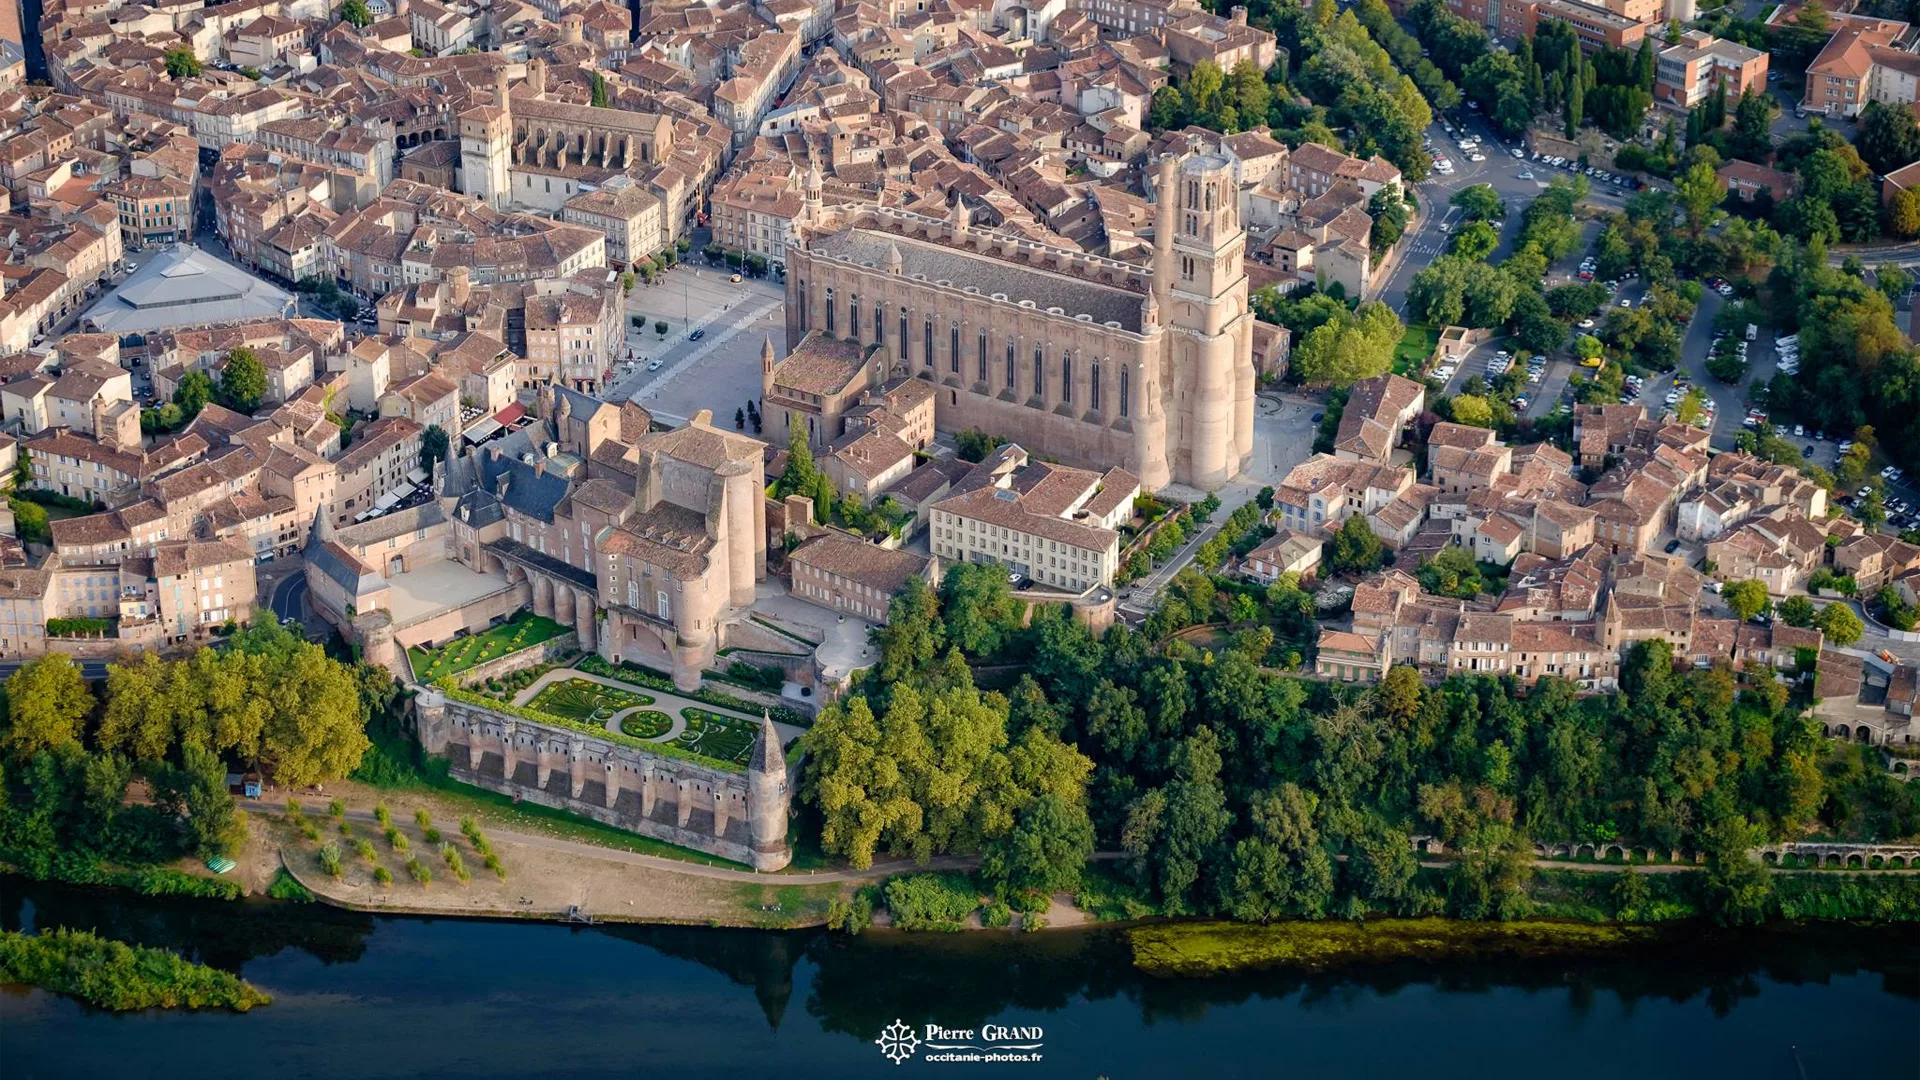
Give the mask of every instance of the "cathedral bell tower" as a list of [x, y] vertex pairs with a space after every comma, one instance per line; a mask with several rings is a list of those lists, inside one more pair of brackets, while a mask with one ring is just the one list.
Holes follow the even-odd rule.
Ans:
[[1171, 469], [1175, 480], [1206, 489], [1218, 488], [1239, 471], [1251, 456], [1253, 387], [1251, 321], [1244, 261], [1245, 234], [1241, 225], [1238, 186], [1226, 157], [1195, 151], [1180, 158], [1162, 158], [1156, 175], [1155, 296], [1166, 331], [1170, 406], [1166, 444], [1175, 456]]

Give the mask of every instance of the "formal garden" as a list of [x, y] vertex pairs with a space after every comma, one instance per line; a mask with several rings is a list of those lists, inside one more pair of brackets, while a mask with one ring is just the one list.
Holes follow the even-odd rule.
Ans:
[[620, 719], [620, 728], [622, 733], [635, 738], [646, 739], [657, 739], [671, 729], [672, 720], [667, 714], [658, 710], [648, 709], [626, 715]]
[[[529, 709], [577, 720], [606, 720], [624, 709], [653, 704], [655, 699], [649, 695], [605, 685], [580, 678], [570, 678], [547, 685], [526, 704]], [[664, 726], [657, 734], [665, 732]]]
[[705, 756], [744, 765], [749, 761], [758, 726], [751, 720], [723, 715], [694, 707], [682, 708], [682, 714], [686, 721], [686, 729], [674, 740], [678, 745]]
[[409, 648], [408, 655], [417, 679], [422, 682], [432, 682], [567, 633], [570, 629], [550, 619], [522, 609], [503, 623], [481, 632], [456, 639], [436, 649]]

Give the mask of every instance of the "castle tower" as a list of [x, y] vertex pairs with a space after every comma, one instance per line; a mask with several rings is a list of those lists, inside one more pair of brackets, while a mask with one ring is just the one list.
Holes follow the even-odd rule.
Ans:
[[547, 84], [547, 62], [542, 58], [537, 57], [528, 61], [527, 66], [527, 80], [533, 99], [538, 100], [544, 97]]
[[577, 13], [569, 13], [560, 20], [561, 32], [561, 43], [566, 44], [578, 44], [583, 41], [584, 21], [583, 17]]
[[758, 871], [774, 871], [784, 868], [792, 858], [787, 840], [788, 813], [790, 800], [785, 759], [779, 736], [767, 713], [763, 711], [763, 721], [748, 768], [748, 808], [753, 868]]
[[[1162, 159], [1155, 243], [1155, 277], [1169, 334], [1172, 401], [1186, 403], [1174, 413], [1166, 444], [1179, 448], [1174, 474], [1196, 487], [1214, 489], [1236, 474], [1251, 451], [1251, 384], [1241, 405], [1241, 367], [1251, 376], [1251, 339], [1238, 190], [1229, 161], [1218, 155], [1198, 153], [1186, 156], [1174, 170]], [[1171, 211], [1172, 234], [1164, 238], [1157, 232]]]
[[770, 337], [765, 337], [763, 341], [763, 346], [761, 352], [761, 377], [763, 398], [772, 392], [776, 362], [775, 351]]

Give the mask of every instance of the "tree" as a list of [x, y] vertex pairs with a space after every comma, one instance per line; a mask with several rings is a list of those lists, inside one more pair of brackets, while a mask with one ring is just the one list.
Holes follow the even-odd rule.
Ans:
[[1292, 368], [1305, 383], [1322, 383], [1341, 388], [1385, 372], [1391, 365], [1393, 354], [1405, 330], [1396, 313], [1380, 301], [1368, 301], [1349, 314], [1342, 307], [1337, 315], [1308, 332], [1295, 346], [1292, 358]]
[[1804, 596], [1794, 595], [1780, 602], [1777, 607], [1777, 614], [1781, 620], [1791, 626], [1803, 628], [1813, 626], [1816, 610], [1810, 599]]
[[255, 352], [250, 347], [240, 346], [228, 351], [216, 395], [220, 403], [237, 412], [250, 413], [259, 406], [268, 388], [264, 366]]
[[[259, 761], [284, 786], [295, 787], [339, 779], [356, 768], [370, 743], [365, 735], [358, 682], [351, 668], [328, 657], [322, 647], [307, 641], [273, 617], [262, 617], [231, 637], [226, 664], [240, 665], [254, 675], [253, 694], [265, 698], [268, 706], [260, 737]], [[204, 648], [200, 653], [219, 656]]]
[[1740, 621], [1751, 620], [1767, 610], [1771, 603], [1765, 584], [1757, 579], [1747, 579], [1725, 585], [1721, 596]]
[[1858, 131], [1853, 144], [1860, 157], [1878, 174], [1890, 173], [1920, 158], [1920, 124], [1909, 109], [1892, 107], [1874, 100], [1868, 103], [1860, 115]]
[[1471, 261], [1482, 261], [1495, 250], [1499, 241], [1499, 234], [1489, 222], [1475, 220], [1466, 224], [1453, 233], [1450, 250], [1452, 254]]
[[957, 562], [949, 568], [941, 584], [941, 605], [948, 641], [971, 656], [983, 658], [996, 654], [1011, 635], [1019, 629], [1020, 605], [1013, 596], [1006, 572], [1000, 565]]
[[1095, 833], [1085, 805], [1050, 792], [1020, 811], [1011, 830], [988, 845], [981, 861], [982, 874], [990, 881], [1002, 882], [1008, 891], [1048, 893], [1077, 890], [1085, 864], [1095, 851]]
[[[789, 431], [788, 462], [778, 484], [778, 493], [782, 495], [795, 494], [811, 496], [822, 477], [816, 467], [805, 427], [795, 424]], [[828, 511], [827, 506], [815, 506], [815, 514], [824, 516]]]
[[450, 445], [450, 438], [447, 432], [437, 424], [430, 424], [422, 433], [420, 445], [419, 459], [421, 468], [431, 474], [435, 463], [444, 459], [448, 456]]
[[202, 371], [194, 370], [185, 373], [176, 387], [172, 402], [178, 406], [184, 419], [190, 420], [198, 414], [207, 402], [214, 399], [214, 386], [211, 378]]
[[1845, 602], [1833, 602], [1824, 606], [1813, 621], [1832, 645], [1844, 648], [1855, 644], [1863, 636], [1865, 628], [1863, 622]]
[[1710, 216], [1725, 196], [1726, 189], [1713, 168], [1703, 163], [1690, 166], [1675, 182], [1675, 191], [1688, 222], [1689, 229], [1696, 238], [1710, 221]]
[[1771, 890], [1769, 870], [1750, 853], [1765, 840], [1764, 832], [1739, 815], [1731, 815], [1707, 828], [1704, 838], [1706, 862], [1705, 894], [1710, 912], [1722, 925], [1739, 925], [1759, 922], [1766, 916]]
[[590, 86], [590, 107], [608, 108], [610, 104], [610, 97], [608, 85], [604, 76], [597, 71], [592, 74]]
[[64, 653], [53, 653], [27, 662], [5, 681], [7, 728], [3, 742], [16, 757], [28, 757], [40, 751], [77, 742], [83, 722], [96, 703], [78, 667]]
[[359, 28], [367, 27], [373, 22], [374, 18], [365, 0], [344, 0], [339, 9], [338, 15], [341, 20]]
[[1506, 214], [1506, 203], [1490, 184], [1476, 184], [1455, 193], [1449, 203], [1461, 209], [1463, 219], [1467, 221], [1502, 221]]
[[1491, 428], [1493, 424], [1493, 413], [1491, 404], [1486, 397], [1468, 394], [1460, 394], [1451, 399], [1452, 417], [1454, 422], [1473, 427]]
[[164, 56], [165, 69], [170, 78], [175, 80], [199, 76], [202, 71], [202, 65], [190, 47], [181, 46], [165, 51]]
[[1329, 544], [1327, 561], [1335, 572], [1370, 573], [1378, 569], [1384, 562], [1386, 554], [1384, 544], [1371, 528], [1362, 514], [1354, 513], [1345, 519]]
[[1903, 188], [1893, 194], [1889, 202], [1887, 214], [1887, 230], [1892, 236], [1904, 240], [1920, 237], [1920, 188]]

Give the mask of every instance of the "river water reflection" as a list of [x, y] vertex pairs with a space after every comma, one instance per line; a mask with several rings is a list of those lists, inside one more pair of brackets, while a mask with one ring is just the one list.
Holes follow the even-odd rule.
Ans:
[[[41, 991], [0, 991], [0, 1074], [12, 1080], [156, 1077], [606, 1077], [627, 1076], [828, 1078], [992, 1074], [1021, 1077], [1389, 1077], [1418, 1070], [1423, 1080], [1493, 1077], [1859, 1078], [1920, 1076], [1920, 933], [1817, 928], [1720, 937], [1706, 934], [1593, 961], [1407, 963], [1316, 975], [1269, 972], [1215, 980], [1156, 980], [1138, 974], [1115, 932], [1051, 932], [1039, 935], [861, 936], [646, 927], [570, 928], [539, 924], [373, 917], [315, 907], [170, 901], [0, 879], [0, 924], [9, 929], [65, 925], [175, 950], [243, 975], [275, 996], [275, 1004], [246, 1015], [161, 1013], [114, 1016]], [[925, 1048], [895, 1067], [873, 1042], [894, 1020], [976, 1030], [986, 1023], [1044, 1028], [1040, 1061], [989, 1065], [928, 1062]]]

